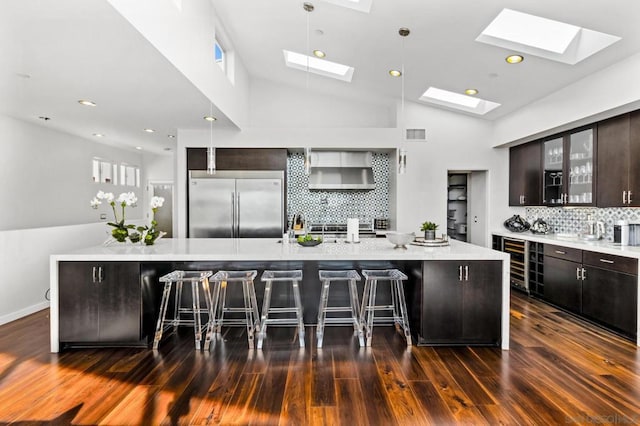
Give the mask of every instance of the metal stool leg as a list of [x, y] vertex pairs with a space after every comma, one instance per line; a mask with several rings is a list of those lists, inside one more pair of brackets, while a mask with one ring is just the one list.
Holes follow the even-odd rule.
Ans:
[[166, 282], [164, 286], [163, 295], [161, 300], [159, 316], [158, 317], [156, 329], [154, 337], [153, 350], [157, 350], [160, 341], [164, 330], [164, 323], [168, 306], [169, 301], [169, 297], [172, 285], [172, 282]]
[[256, 333], [260, 330], [261, 326], [260, 317], [258, 309], [256, 294], [255, 290], [255, 286], [253, 280], [248, 282], [248, 287], [250, 291], [250, 296], [251, 308], [253, 312], [253, 319], [254, 333]]
[[202, 329], [200, 309], [200, 304], [199, 289], [197, 284], [191, 282], [192, 298], [192, 302], [193, 322], [194, 328], [195, 346], [196, 350], [201, 350], [202, 333]]
[[305, 333], [303, 317], [303, 310], [302, 306], [299, 286], [299, 282], [295, 279], [293, 282], [293, 289], [296, 307], [296, 312], [298, 324], [299, 346], [304, 349], [305, 345], [305, 340], [304, 342]]
[[350, 303], [352, 312], [352, 316], [354, 331], [354, 335], [358, 335], [360, 346], [364, 346], [364, 336], [362, 328], [360, 321], [360, 315], [357, 290], [355, 280], [349, 280]]
[[209, 351], [214, 332], [216, 315], [217, 313], [217, 308], [219, 293], [219, 286], [214, 283], [213, 295], [210, 288], [210, 284], [209, 280], [205, 278], [203, 285], [205, 301], [207, 306], [208, 314], [208, 318], [206, 334], [204, 348], [205, 351]]
[[221, 333], [221, 327], [223, 322], [224, 316], [224, 312], [226, 300], [226, 295], [227, 283], [223, 281], [220, 285], [220, 296], [218, 309], [219, 311], [219, 316], [216, 321], [217, 321], [216, 333], [219, 334]]
[[318, 311], [318, 318], [316, 334], [317, 338], [317, 347], [322, 349], [323, 342], [323, 338], [324, 328], [326, 316], [326, 312], [328, 300], [328, 296], [330, 284], [330, 280], [324, 280], [321, 292], [320, 305]]
[[395, 283], [398, 294], [399, 308], [401, 313], [402, 319], [402, 326], [408, 347], [412, 345], [412, 341], [409, 324], [408, 315], [402, 281], [398, 280], [395, 280]]
[[258, 339], [257, 348], [262, 349], [263, 345], [263, 341], [266, 336], [267, 325], [267, 321], [269, 313], [271, 297], [272, 285], [272, 280], [267, 280], [265, 284], [265, 291], [263, 301], [262, 313], [260, 330], [258, 335]]
[[253, 318], [253, 312], [252, 308], [248, 309], [251, 305], [249, 283], [245, 280], [242, 281], [243, 287], [243, 291], [245, 311], [246, 324], [248, 341], [249, 349], [254, 349], [254, 340], [255, 326]]

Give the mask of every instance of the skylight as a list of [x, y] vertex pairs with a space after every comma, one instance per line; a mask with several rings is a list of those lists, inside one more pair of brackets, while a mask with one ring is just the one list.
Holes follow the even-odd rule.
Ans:
[[483, 115], [500, 106], [500, 104], [479, 98], [465, 95], [440, 89], [433, 87], [429, 87], [419, 99], [424, 102], [430, 103], [472, 113], [474, 114]]
[[307, 71], [307, 63], [310, 72], [327, 77], [338, 79], [344, 81], [351, 82], [354, 70], [354, 68], [349, 66], [309, 56], [286, 50], [283, 50], [286, 65], [292, 68], [304, 71]]
[[325, 2], [344, 7], [360, 11], [365, 13], [369, 13], [372, 5], [372, 0], [324, 0]]
[[476, 41], [573, 65], [618, 41], [620, 37], [591, 30], [562, 22], [504, 8], [498, 15], [482, 32], [476, 39]]

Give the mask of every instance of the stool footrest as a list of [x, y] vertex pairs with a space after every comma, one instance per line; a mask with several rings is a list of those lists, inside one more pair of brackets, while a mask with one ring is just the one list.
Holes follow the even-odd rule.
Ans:
[[269, 315], [271, 313], [297, 313], [297, 308], [293, 307], [291, 308], [287, 307], [284, 307], [280, 308], [269, 308], [268, 311]]

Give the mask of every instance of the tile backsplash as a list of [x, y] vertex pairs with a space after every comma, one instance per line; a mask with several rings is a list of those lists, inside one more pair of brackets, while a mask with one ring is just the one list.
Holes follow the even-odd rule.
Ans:
[[593, 220], [605, 222], [605, 240], [613, 240], [613, 227], [616, 221], [621, 220], [640, 221], [640, 208], [570, 208], [548, 207], [530, 207], [525, 209], [525, 219], [530, 223], [539, 218], [545, 221], [552, 228], [554, 233], [583, 233], [586, 226], [587, 216], [591, 215]]
[[304, 172], [304, 156], [300, 154], [291, 154], [287, 161], [287, 205], [288, 221], [292, 220], [294, 214], [302, 213], [307, 223], [346, 223], [348, 218], [358, 218], [363, 222], [372, 223], [374, 218], [389, 218], [389, 154], [373, 153], [372, 160], [372, 166], [376, 189], [368, 191], [334, 191], [308, 190], [308, 177]]

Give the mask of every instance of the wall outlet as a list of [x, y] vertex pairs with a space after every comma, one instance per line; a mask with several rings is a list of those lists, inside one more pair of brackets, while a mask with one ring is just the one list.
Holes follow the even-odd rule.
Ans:
[[106, 220], [107, 218], [105, 213], [101, 213], [103, 214], [100, 214], [100, 219], [102, 220]]

